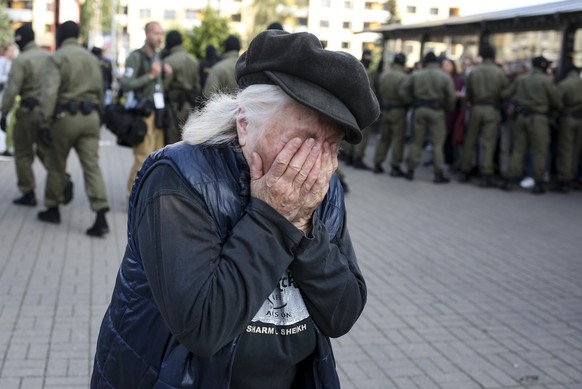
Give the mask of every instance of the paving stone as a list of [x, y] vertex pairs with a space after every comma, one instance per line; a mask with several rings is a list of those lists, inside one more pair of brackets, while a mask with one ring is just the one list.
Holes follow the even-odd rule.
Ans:
[[[432, 185], [432, 172], [420, 167], [413, 183], [342, 166], [352, 191], [346, 196], [349, 229], [368, 288], [368, 302], [361, 318], [347, 335], [332, 341], [342, 388], [486, 389], [580, 389], [582, 385], [582, 274], [580, 222], [582, 218], [582, 191], [565, 195], [550, 193], [538, 197], [521, 190], [508, 193], [453, 182], [447, 186]], [[108, 215], [111, 232], [103, 239], [90, 239], [84, 232], [94, 218], [83, 190], [83, 178], [77, 158], [69, 158], [68, 167], [76, 184], [74, 201], [62, 209], [62, 223], [58, 227], [37, 222], [38, 208], [13, 207], [11, 201], [17, 194], [13, 162], [0, 162], [0, 180], [10, 184], [0, 186], [0, 243], [3, 255], [0, 259], [0, 389], [88, 388], [100, 323], [109, 302], [126, 242], [126, 180], [132, 160], [131, 150], [114, 146], [111, 134], [104, 129], [100, 161], [112, 208]], [[44, 193], [44, 168], [35, 161], [39, 193]], [[367, 149], [368, 159], [373, 155], [373, 139]]]

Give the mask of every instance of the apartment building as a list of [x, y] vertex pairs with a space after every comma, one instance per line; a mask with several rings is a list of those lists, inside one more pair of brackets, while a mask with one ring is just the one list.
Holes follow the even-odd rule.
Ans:
[[[364, 48], [379, 50], [379, 33], [360, 33], [367, 29], [373, 29], [387, 22], [390, 16], [388, 9], [388, 0], [311, 0], [302, 5], [297, 1], [289, 0], [278, 5], [276, 10], [286, 30], [291, 32], [308, 31], [318, 36], [327, 49], [346, 51], [359, 58]], [[232, 32], [240, 35], [244, 47], [250, 41], [256, 31], [253, 27], [254, 21], [253, 8], [254, 0], [209, 0], [203, 1], [181, 0], [164, 1], [154, 0], [103, 0], [119, 5], [119, 12], [115, 17], [116, 54], [122, 61], [129, 51], [141, 46], [145, 38], [144, 27], [147, 22], [154, 20], [159, 22], [165, 30], [177, 28], [189, 30], [201, 23], [207, 6], [216, 9], [220, 16], [229, 19]], [[46, 47], [54, 47], [54, 0], [32, 0], [30, 1], [7, 1], [10, 15], [15, 24], [31, 23], [37, 35], [37, 42]], [[449, 0], [397, 0], [398, 13], [403, 24], [413, 23], [461, 14], [461, 8]], [[61, 21], [73, 19], [80, 0], [60, 0]], [[111, 43], [109, 39], [111, 31], [95, 31], [90, 37], [89, 45], [109, 47]]]

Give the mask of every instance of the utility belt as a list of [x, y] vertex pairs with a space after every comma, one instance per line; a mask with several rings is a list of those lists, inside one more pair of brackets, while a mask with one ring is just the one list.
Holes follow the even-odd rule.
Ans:
[[572, 117], [576, 119], [582, 119], [582, 108], [578, 108], [574, 110], [563, 114], [563, 116], [568, 116]]
[[502, 104], [501, 103], [496, 101], [497, 102], [484, 102], [474, 103], [471, 105], [476, 106], [490, 106], [497, 110], [499, 110], [502, 108]]
[[439, 101], [434, 100], [430, 100], [416, 99], [414, 102], [413, 107], [415, 108], [424, 107], [435, 110], [443, 110], [443, 106], [441, 102]]
[[91, 114], [94, 110], [98, 110], [98, 105], [89, 101], [79, 101], [71, 100], [63, 104], [57, 104], [55, 111], [55, 117], [57, 118], [62, 117], [65, 112], [67, 112], [71, 115], [75, 115], [79, 112], [85, 116]]
[[403, 109], [407, 108], [407, 105], [403, 104], [388, 103], [384, 103], [381, 108], [385, 111], [389, 111], [393, 109], [398, 109], [403, 108]]
[[21, 99], [20, 103], [20, 107], [25, 109], [26, 111], [31, 112], [33, 111], [35, 107], [39, 105], [39, 101], [35, 98], [31, 97], [29, 97]]
[[193, 93], [185, 92], [181, 92], [179, 93], [173, 93], [168, 95], [168, 99], [170, 102], [177, 103], [177, 107], [179, 111], [181, 111], [186, 103], [190, 104], [192, 108], [193, 107], [196, 107], [197, 104], [196, 99], [196, 95]]
[[532, 115], [542, 115], [547, 116], [547, 113], [542, 112], [538, 111], [535, 110], [530, 107], [524, 106], [517, 106], [516, 108], [516, 112], [518, 116], [528, 117]]

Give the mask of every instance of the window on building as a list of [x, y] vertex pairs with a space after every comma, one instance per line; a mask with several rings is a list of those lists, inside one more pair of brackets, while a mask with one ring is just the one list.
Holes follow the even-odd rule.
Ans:
[[406, 12], [412, 14], [416, 14], [416, 6], [407, 6], [406, 8]]
[[185, 15], [186, 19], [191, 20], [197, 19], [197, 17], [198, 15], [196, 10], [187, 9]]
[[459, 8], [455, 7], [453, 8], [449, 8], [449, 16], [459, 16]]
[[364, 29], [366, 30], [371, 28], [371, 24], [373, 23], [370, 22], [364, 22], [363, 26], [363, 30]]
[[49, 2], [47, 3], [46, 4], [46, 11], [53, 12], [53, 2]]
[[322, 47], [325, 49], [326, 48], [328, 44], [327, 40], [323, 40], [321, 41]]
[[325, 28], [329, 28], [329, 21], [327, 20], [320, 20], [320, 24], [319, 22], [320, 27]]
[[140, 9], [140, 18], [150, 18], [151, 16], [151, 10], [149, 9]]
[[52, 28], [52, 25], [50, 24], [45, 24], [44, 27], [44, 31], [47, 32], [51, 32]]
[[121, 14], [126, 15], [128, 14], [128, 6], [123, 6], [121, 9]]
[[329, 8], [331, 5], [331, 0], [321, 0], [321, 7]]
[[365, 9], [370, 10], [373, 8], [373, 3], [371, 2], [365, 2]]
[[239, 12], [238, 14], [232, 14], [231, 17], [231, 21], [236, 22], [241, 22], [242, 18], [242, 16]]
[[341, 48], [344, 49], [350, 49], [350, 42], [347, 42], [345, 41], [341, 43]]
[[344, 30], [345, 29], [350, 29], [351, 27], [351, 22], [347, 21], [344, 21], [342, 26]]
[[438, 15], [439, 13], [439, 9], [435, 7], [431, 7], [429, 13], [430, 11], [430, 15]]
[[345, 1], [344, 4], [344, 8], [347, 9], [351, 9], [353, 8], [353, 4], [352, 1]]
[[176, 11], [174, 10], [165, 10], [164, 13], [164, 19], [175, 19], [176, 17]]
[[306, 17], [297, 17], [297, 24], [300, 26], [307, 26], [308, 24], [308, 18]]
[[1, 3], [6, 5], [6, 2], [8, 7], [6, 8], [19, 9], [27, 9], [31, 10], [33, 7], [33, 1], [24, 1], [20, 0], [22, 1], [11, 1], [5, 2], [7, 1], [2, 1]]

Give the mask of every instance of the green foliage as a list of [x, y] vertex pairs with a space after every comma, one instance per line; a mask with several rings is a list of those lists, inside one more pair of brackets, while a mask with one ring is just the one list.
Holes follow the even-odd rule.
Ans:
[[182, 31], [184, 43], [183, 43], [185, 50], [189, 52], [199, 59], [205, 58], [206, 54], [206, 46], [209, 44], [213, 44], [219, 52], [222, 50], [222, 44], [229, 34], [229, 20], [226, 18], [220, 17], [215, 10], [210, 7], [207, 7], [204, 14], [204, 18], [200, 26], [194, 27], [192, 32]]
[[252, 6], [252, 10], [254, 14], [254, 22], [250, 32], [250, 36], [253, 37], [265, 29], [272, 22], [280, 20], [280, 17], [277, 13], [276, 8], [282, 2], [278, 0], [254, 0]]
[[[104, 35], [108, 35], [111, 29], [112, 15], [112, 8], [110, 0], [86, 0], [80, 4], [80, 23], [81, 37], [83, 42], [87, 42], [89, 37], [91, 28], [101, 29]], [[94, 27], [93, 22], [94, 18], [100, 18], [96, 21], [101, 24]]]
[[6, 10], [6, 7], [4, 3], [0, 3], [0, 46], [4, 46], [13, 41], [13, 33], [9, 16]]
[[398, 24], [402, 21], [398, 13], [398, 9], [397, 0], [389, 0], [387, 4], [387, 10], [389, 11], [390, 15], [389, 20], [388, 18], [387, 24]]

